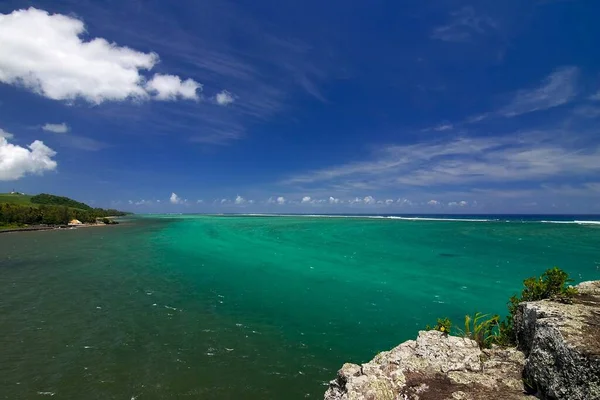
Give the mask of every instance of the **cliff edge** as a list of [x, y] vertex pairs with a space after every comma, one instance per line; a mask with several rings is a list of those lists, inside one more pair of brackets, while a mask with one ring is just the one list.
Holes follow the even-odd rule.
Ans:
[[547, 300], [521, 303], [515, 319], [518, 348], [504, 348], [480, 349], [476, 342], [470, 339], [447, 335], [437, 331], [420, 331], [417, 339], [405, 342], [393, 349], [379, 354], [371, 361], [362, 365], [344, 364], [335, 380], [331, 381], [324, 400], [435, 400], [534, 399], [533, 395], [542, 399], [594, 400], [600, 398], [600, 281], [582, 283], [576, 287], [579, 292], [569, 304], [555, 302]]
[[523, 351], [526, 358], [523, 374], [524, 382], [543, 399], [558, 399], [581, 400], [600, 399], [600, 281], [580, 283], [577, 287], [579, 294], [573, 298], [573, 304], [564, 304], [546, 300], [521, 303], [515, 318], [518, 349]]

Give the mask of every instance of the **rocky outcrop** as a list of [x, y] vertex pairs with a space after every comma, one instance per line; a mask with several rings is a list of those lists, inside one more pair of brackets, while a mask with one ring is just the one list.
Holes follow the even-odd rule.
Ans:
[[501, 349], [481, 350], [475, 341], [468, 339], [446, 335], [437, 331], [420, 331], [416, 341], [408, 341], [389, 351], [380, 353], [371, 361], [361, 366], [353, 364], [345, 364], [339, 372], [336, 380], [332, 381], [325, 395], [325, 400], [394, 400], [398, 399], [441, 400], [445, 399], [464, 400], [485, 400], [499, 398], [510, 400], [524, 398], [521, 372], [525, 361], [522, 353], [514, 349]]
[[577, 286], [579, 293], [573, 300], [573, 304], [564, 304], [546, 300], [534, 302], [521, 303], [515, 318], [518, 348], [524, 352], [526, 359], [523, 373], [524, 381], [534, 389], [539, 397], [545, 399], [558, 399], [581, 400], [600, 399], [600, 281], [585, 282]]
[[379, 354], [371, 361], [363, 365], [346, 364], [339, 370], [337, 378], [331, 381], [324, 400], [435, 400], [532, 399], [528, 392], [542, 399], [600, 400], [600, 281], [578, 284], [579, 293], [570, 304], [548, 301], [522, 303], [515, 318], [515, 328], [518, 338], [518, 348], [507, 348], [480, 349], [475, 341], [468, 339], [446, 335], [437, 331], [420, 331], [417, 339], [405, 342], [393, 349]]

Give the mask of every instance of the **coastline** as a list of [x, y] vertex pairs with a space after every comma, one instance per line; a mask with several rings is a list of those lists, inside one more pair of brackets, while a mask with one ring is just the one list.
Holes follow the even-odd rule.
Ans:
[[94, 223], [92, 224], [66, 225], [47, 226], [41, 225], [21, 227], [3, 229], [5, 228], [0, 227], [0, 234], [6, 233], [23, 232], [35, 232], [39, 231], [62, 230], [69, 230], [81, 228], [96, 227], [115, 225], [119, 225], [117, 224]]

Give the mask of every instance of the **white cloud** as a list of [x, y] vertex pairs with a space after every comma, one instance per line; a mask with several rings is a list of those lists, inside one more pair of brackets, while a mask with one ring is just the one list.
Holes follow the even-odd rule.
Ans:
[[[51, 99], [71, 101], [80, 98], [91, 103], [99, 104], [105, 101], [122, 101], [128, 99], [146, 99], [150, 97], [145, 85], [146, 77], [140, 73], [151, 68], [160, 60], [156, 53], [145, 53], [112, 43], [102, 38], [93, 38], [86, 41], [81, 37], [87, 33], [83, 21], [67, 15], [53, 14], [33, 8], [24, 10], [13, 11], [9, 14], [0, 14], [0, 54], [10, 54], [10, 57], [0, 57], [0, 82], [25, 87], [38, 94]], [[169, 79], [170, 84], [166, 84], [165, 75], [157, 74], [148, 84], [148, 89], [157, 94], [155, 99], [162, 100], [178, 97], [196, 99], [195, 90], [199, 85], [192, 80]]]
[[202, 85], [191, 79], [187, 79], [182, 81], [180, 77], [172, 75], [155, 74], [151, 80], [146, 83], [146, 88], [148, 92], [153, 94], [155, 99], [164, 101], [169, 100], [175, 100], [179, 98], [193, 100], [198, 100], [199, 98], [196, 91], [202, 89]]
[[577, 81], [579, 74], [579, 68], [570, 66], [556, 69], [555, 71], [545, 78], [541, 85], [535, 88], [519, 90], [510, 103], [499, 111], [500, 114], [508, 117], [512, 117], [531, 112], [552, 108], [566, 103], [572, 100], [577, 94]]
[[0, 137], [0, 181], [9, 181], [19, 179], [26, 175], [33, 174], [41, 175], [43, 172], [55, 170], [57, 166], [57, 162], [51, 158], [56, 155], [56, 152], [47, 146], [41, 141], [37, 140], [32, 143], [26, 148], [8, 143], [6, 137]]
[[431, 200], [426, 203], [429, 205], [436, 206], [440, 204], [440, 202], [436, 200]]
[[409, 200], [405, 198], [399, 198], [398, 200], [397, 198], [397, 203], [404, 206], [405, 205], [411, 206], [413, 203]]
[[199, 204], [203, 204], [204, 202], [204, 200], [200, 199], [198, 199], [196, 203]]
[[42, 130], [51, 132], [56, 133], [65, 133], [69, 131], [69, 126], [65, 123], [56, 124], [46, 123], [46, 124], [42, 126]]
[[173, 192], [170, 197], [169, 201], [173, 204], [183, 204], [184, 202], [184, 200], [180, 198], [177, 194]]
[[489, 114], [491, 113], [487, 112], [486, 113], [475, 115], [467, 118], [466, 121], [469, 123], [476, 123], [482, 121], [486, 119], [491, 115]]
[[[134, 203], [133, 204], [137, 206], [148, 206], [153, 205], [153, 201], [151, 200], [142, 200], [144, 199], [137, 201]], [[130, 204], [132, 204], [131, 200], [129, 203]]]
[[371, 196], [365, 196], [363, 200], [364, 204], [371, 205], [376, 203], [375, 199]]
[[356, 197], [355, 199], [349, 201], [350, 204], [360, 204], [364, 201], [360, 198]]
[[330, 204], [338, 204], [340, 203], [340, 199], [339, 198], [329, 197], [329, 200], [328, 200]]
[[277, 204], [281, 205], [285, 204], [286, 200], [284, 197], [280, 196], [281, 197], [277, 197]]
[[394, 188], [406, 185], [423, 187], [433, 185], [487, 184], [502, 182], [517, 182], [542, 181], [553, 178], [565, 178], [600, 174], [600, 146], [572, 140], [576, 135], [566, 131], [531, 131], [496, 137], [457, 137], [408, 145], [386, 146], [378, 149], [370, 160], [343, 164], [291, 177], [282, 183], [288, 184], [317, 185], [322, 190], [330, 190], [336, 188], [351, 188], [368, 182], [371, 189]]
[[236, 100], [235, 99], [231, 93], [225, 90], [224, 90], [220, 92], [215, 96], [216, 103], [222, 106], [226, 106], [234, 102]]
[[311, 197], [309, 196], [304, 196], [301, 201], [301, 203], [305, 204], [306, 203], [311, 203]]
[[390, 199], [386, 199], [385, 202], [386, 205], [390, 205], [394, 203], [394, 200]]
[[449, 202], [448, 205], [450, 207], [464, 207], [468, 205], [469, 204], [465, 201], [455, 202], [457, 201], [451, 201], [453, 202]]
[[238, 195], [235, 200], [235, 204], [237, 205], [241, 205], [246, 203], [247, 201], [243, 197]]
[[14, 135], [11, 133], [4, 130], [0, 128], [0, 138], [10, 139], [13, 138]]

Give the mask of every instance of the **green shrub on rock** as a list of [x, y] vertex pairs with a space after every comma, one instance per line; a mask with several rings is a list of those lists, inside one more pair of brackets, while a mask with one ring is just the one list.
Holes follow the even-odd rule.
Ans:
[[500, 331], [497, 343], [503, 345], [512, 345], [516, 343], [516, 338], [513, 325], [515, 315], [518, 309], [519, 303], [529, 301], [536, 301], [548, 299], [557, 301], [570, 302], [572, 297], [578, 292], [575, 288], [569, 286], [573, 281], [566, 272], [557, 267], [554, 267], [545, 271], [541, 277], [531, 277], [524, 280], [524, 288], [519, 296], [513, 295], [508, 302], [509, 315], [499, 324]]
[[[572, 297], [577, 294], [577, 290], [569, 285], [573, 282], [566, 272], [556, 266], [547, 270], [539, 277], [530, 277], [523, 281], [524, 288], [519, 296], [513, 294], [508, 303], [508, 316], [502, 321], [498, 315], [491, 316], [477, 312], [473, 317], [469, 315], [465, 316], [465, 329], [461, 335], [474, 340], [483, 348], [487, 348], [494, 344], [505, 346], [511, 346], [516, 344], [516, 335], [514, 331], [514, 318], [521, 302], [545, 300], [546, 299], [563, 302], [571, 302]], [[449, 335], [452, 324], [449, 318], [437, 319], [437, 323], [433, 328], [427, 324], [426, 330], [437, 330]]]
[[437, 319], [437, 323], [433, 328], [429, 325], [426, 326], [425, 330], [436, 330], [446, 334], [449, 334], [451, 330], [452, 324], [451, 320], [447, 317], [442, 319], [440, 318]]

